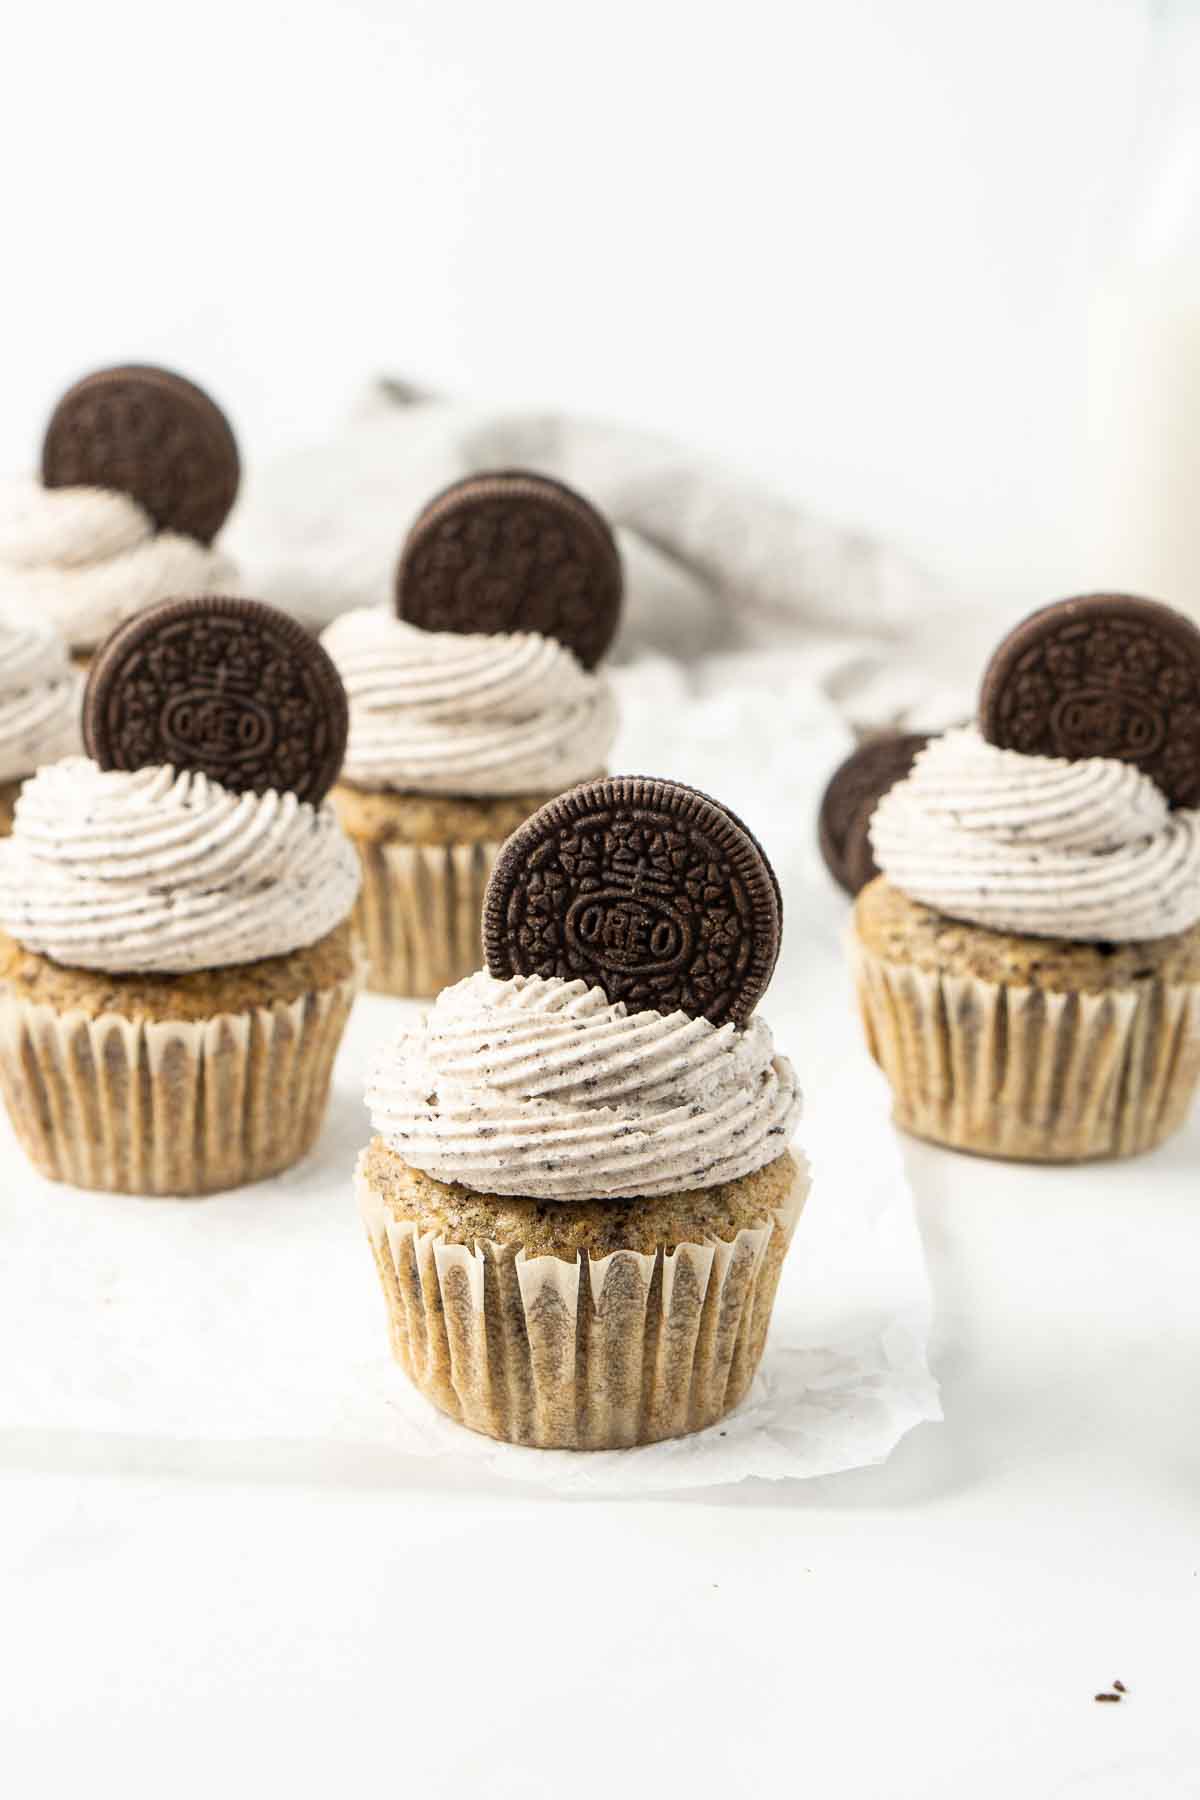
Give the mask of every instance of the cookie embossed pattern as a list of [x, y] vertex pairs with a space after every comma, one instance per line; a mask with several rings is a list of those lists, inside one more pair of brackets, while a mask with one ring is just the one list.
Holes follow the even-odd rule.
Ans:
[[546, 807], [509, 839], [493, 875], [484, 910], [484, 943], [488, 966], [494, 975], [532, 974], [596, 980], [612, 1000], [743, 1023], [765, 990], [777, 961], [782, 901], [772, 871], [745, 826], [707, 797], [679, 784], [622, 776], [579, 788]]
[[619, 554], [609, 525], [593, 507], [565, 484], [529, 471], [506, 470], [465, 478], [432, 499], [407, 537], [396, 572], [396, 603], [401, 617], [428, 630], [467, 632], [536, 632], [571, 647], [585, 669], [594, 668], [609, 648], [619, 620], [623, 586]]
[[205, 772], [231, 792], [289, 791], [315, 804], [324, 799], [340, 769], [347, 741], [348, 709], [344, 687], [327, 652], [296, 622], [260, 603], [225, 596], [172, 602], [128, 622], [107, 643], [92, 668], [85, 697], [83, 727], [86, 748], [102, 768], [131, 770], [156, 763]]
[[1094, 594], [1058, 603], [1034, 613], [1001, 644], [984, 675], [979, 722], [989, 742], [1027, 754], [1079, 759], [1101, 757], [1134, 763], [1155, 781], [1175, 807], [1200, 806], [1200, 631], [1184, 616], [1161, 603], [1127, 595]]

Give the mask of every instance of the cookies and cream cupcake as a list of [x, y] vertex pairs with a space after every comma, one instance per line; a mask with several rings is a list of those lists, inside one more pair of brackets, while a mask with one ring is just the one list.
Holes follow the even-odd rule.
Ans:
[[79, 674], [71, 667], [66, 648], [52, 624], [33, 615], [0, 614], [0, 836], [11, 830], [15, 802], [25, 778], [40, 766], [81, 748], [79, 717], [83, 683]]
[[358, 916], [369, 959], [368, 985], [378, 991], [427, 999], [480, 966], [479, 921], [486, 882], [504, 839], [549, 798], [605, 770], [617, 724], [611, 687], [595, 666], [615, 632], [621, 599], [620, 564], [610, 530], [587, 502], [559, 484], [538, 476], [512, 472], [471, 478], [437, 497], [415, 523], [399, 562], [396, 613], [360, 608], [334, 621], [322, 638], [348, 689], [350, 724], [346, 761], [332, 801], [361, 855], [364, 881]]
[[394, 1352], [412, 1381], [439, 1408], [476, 1431], [540, 1447], [616, 1448], [678, 1435], [713, 1424], [744, 1397], [761, 1357], [783, 1259], [809, 1186], [806, 1165], [789, 1147], [801, 1107], [794, 1071], [753, 1009], [773, 972], [781, 930], [778, 889], [762, 851], [735, 817], [690, 788], [625, 776], [583, 786], [542, 808], [505, 846], [488, 889], [484, 927], [489, 967], [443, 992], [422, 1021], [380, 1048], [367, 1095], [376, 1136], [360, 1158], [356, 1186], [382, 1283]]
[[979, 725], [947, 732], [920, 751], [910, 774], [882, 797], [870, 821], [870, 842], [882, 876], [863, 889], [856, 905], [854, 939], [860, 1003], [870, 1046], [892, 1084], [897, 1123], [934, 1141], [987, 1154], [1054, 1161], [1120, 1156], [1153, 1147], [1184, 1123], [1200, 1074], [1200, 634], [1182, 615], [1154, 603], [1123, 596], [1088, 596], [1035, 613], [1000, 647], [985, 679]]
[[285, 1169], [313, 1145], [323, 1117], [332, 1062], [361, 974], [350, 918], [359, 885], [358, 861], [324, 797], [340, 762], [346, 723], [345, 699], [329, 659], [296, 623], [254, 601], [202, 599], [165, 603], [121, 628], [99, 653], [89, 679], [83, 716], [87, 754], [44, 767], [23, 787], [11, 836], [0, 847], [0, 1084], [18, 1137], [38, 1169], [53, 1178], [115, 1191], [192, 1194], [238, 1185]]
[[213, 542], [236, 498], [239, 481], [238, 449], [227, 420], [207, 394], [181, 377], [149, 366], [100, 370], [75, 384], [57, 405], [45, 435], [40, 476], [0, 483], [0, 608], [49, 620], [82, 664], [121, 622], [167, 597], [234, 592], [238, 574], [232, 562]]

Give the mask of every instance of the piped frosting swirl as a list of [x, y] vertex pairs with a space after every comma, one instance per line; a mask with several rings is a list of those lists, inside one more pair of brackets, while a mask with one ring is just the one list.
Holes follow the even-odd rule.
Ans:
[[0, 607], [51, 620], [73, 650], [92, 650], [128, 617], [165, 598], [237, 591], [237, 569], [225, 554], [180, 533], [156, 530], [150, 518], [131, 497], [117, 492], [83, 487], [47, 488], [32, 479], [0, 484]]
[[910, 775], [883, 797], [869, 829], [877, 865], [890, 881], [910, 897], [963, 921], [1002, 931], [1091, 942], [1153, 939], [1184, 931], [1200, 921], [1200, 812], [1171, 809], [1155, 783], [1131, 764], [1108, 758], [1067, 759], [1030, 755], [989, 745], [973, 726], [943, 734], [920, 753]]
[[115, 973], [188, 971], [246, 963], [312, 944], [337, 926], [351, 911], [360, 881], [358, 858], [327, 804], [318, 810], [289, 793], [235, 794], [201, 774], [151, 766], [132, 772], [100, 770], [90, 759], [73, 757], [42, 769], [24, 788], [17, 804], [13, 835], [0, 844], [0, 924], [20, 943], [61, 963]]
[[615, 705], [606, 677], [585, 670], [569, 648], [537, 633], [473, 634], [425, 631], [378, 609], [358, 609], [340, 616], [321, 637], [346, 685], [350, 708], [349, 743], [343, 771], [346, 780], [365, 789], [488, 796], [560, 791], [602, 771], [616, 731]]
[[51, 625], [31, 614], [24, 620], [0, 614], [0, 781], [12, 782], [29, 774], [40, 765], [80, 750], [80, 715], [82, 679], [71, 667], [64, 643]]
[[784, 1153], [799, 1115], [801, 1102], [789, 1060], [775, 1054], [769, 1026], [756, 1016], [745, 1028], [650, 1010], [632, 1013], [581, 981], [521, 976], [502, 981], [483, 971], [444, 991], [420, 1023], [380, 1050], [366, 1095], [376, 1131], [409, 1165], [480, 1192], [565, 1201], [654, 1195], [715, 1185], [754, 1172]]

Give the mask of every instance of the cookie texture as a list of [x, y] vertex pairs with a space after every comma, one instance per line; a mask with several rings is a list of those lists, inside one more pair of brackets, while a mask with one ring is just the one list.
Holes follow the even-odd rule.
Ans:
[[85, 486], [113, 489], [133, 497], [159, 527], [211, 543], [233, 507], [240, 481], [240, 460], [232, 428], [216, 403], [196, 384], [163, 368], [128, 365], [95, 371], [75, 384], [60, 400], [51, 417], [43, 443], [42, 478], [46, 487]]
[[401, 618], [428, 630], [466, 633], [537, 632], [569, 647], [586, 669], [595, 667], [610, 645], [620, 618], [623, 584], [620, 558], [610, 527], [590, 503], [564, 484], [528, 471], [500, 471], [466, 478], [440, 493], [417, 518], [404, 545], [396, 571], [396, 607]]
[[325, 797], [340, 770], [348, 735], [348, 709], [344, 687], [327, 652], [296, 620], [262, 603], [225, 596], [167, 601], [132, 618], [109, 638], [93, 661], [84, 695], [83, 732], [86, 749], [102, 768], [130, 770], [160, 763], [202, 772], [234, 792], [290, 791], [316, 806]]
[[825, 789], [818, 815], [818, 841], [823, 859], [835, 881], [853, 896], [878, 874], [869, 837], [870, 818], [882, 796], [908, 774], [918, 753], [929, 741], [925, 734], [886, 733], [863, 742], [837, 768]]
[[735, 815], [695, 789], [665, 781], [623, 775], [584, 785], [546, 805], [507, 841], [489, 883], [484, 910], [484, 941], [488, 968], [496, 978], [534, 974], [586, 980], [627, 1006], [744, 1023], [765, 991], [778, 957], [782, 916], [778, 882], [761, 848]]
[[1200, 806], [1200, 630], [1180, 613], [1157, 602], [1123, 594], [1094, 594], [1059, 602], [1037, 611], [1019, 625], [996, 650], [983, 679], [979, 717], [982, 734], [993, 744], [1031, 754], [1078, 759], [1106, 756], [1135, 764], [1157, 783], [1174, 806]]

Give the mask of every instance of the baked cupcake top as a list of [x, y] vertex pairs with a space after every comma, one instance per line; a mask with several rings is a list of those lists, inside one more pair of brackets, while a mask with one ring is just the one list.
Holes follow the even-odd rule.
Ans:
[[238, 451], [227, 422], [210, 398], [183, 378], [150, 367], [101, 370], [77, 383], [59, 402], [44, 438], [41, 476], [0, 484], [0, 608], [17, 608], [53, 622], [73, 651], [89, 652], [123, 620], [168, 596], [232, 591], [237, 582], [235, 565], [211, 541], [233, 502], [238, 483]]
[[[638, 778], [615, 778], [576, 789], [535, 814], [501, 852], [485, 911], [489, 968], [442, 993], [420, 1024], [380, 1050], [368, 1086], [368, 1104], [382, 1140], [418, 1170], [477, 1191], [566, 1201], [660, 1194], [707, 1187], [762, 1169], [786, 1150], [802, 1106], [792, 1065], [775, 1051], [768, 1024], [750, 1014], [776, 963], [780, 925], [778, 889], [760, 848], [734, 815], [686, 787]], [[538, 917], [508, 905], [506, 897], [519, 887]]]
[[65, 645], [52, 625], [32, 614], [23, 619], [0, 614], [0, 781], [12, 782], [29, 774], [40, 765], [70, 754], [80, 748], [80, 710], [83, 682], [70, 663]]
[[[344, 696], [338, 717], [336, 675], [317, 643], [286, 617], [249, 600], [203, 599], [167, 603], [122, 628], [102, 650], [89, 678], [84, 711], [89, 757], [71, 757], [42, 770], [22, 789], [11, 838], [0, 845], [0, 923], [20, 944], [64, 964], [114, 973], [191, 971], [252, 962], [313, 944], [349, 915], [359, 888], [359, 862], [324, 797], [344, 742]], [[160, 760], [164, 744], [176, 752], [171, 763]]]
[[[1183, 932], [1200, 922], [1200, 810], [1171, 800], [1191, 797], [1200, 743], [1200, 635], [1181, 614], [1125, 596], [1091, 596], [1044, 609], [1018, 627], [997, 651], [984, 682], [981, 724], [946, 732], [918, 754], [910, 774], [884, 794], [870, 821], [870, 840], [878, 869], [907, 896], [965, 922], [1015, 934], [1089, 942], [1150, 940]], [[1048, 754], [1017, 747], [1027, 743], [1071, 753]]]
[[350, 708], [349, 739], [343, 773], [348, 781], [364, 789], [490, 796], [544, 792], [571, 786], [603, 769], [616, 732], [615, 702], [605, 675], [586, 670], [569, 648], [536, 632], [469, 634], [423, 630], [381, 610], [359, 609], [341, 616], [321, 637], [346, 685]]
[[362, 608], [335, 621], [322, 637], [347, 686], [352, 716], [345, 777], [365, 789], [485, 797], [563, 790], [603, 769], [616, 732], [612, 688], [595, 669], [616, 631], [622, 598], [621, 564], [609, 525], [584, 498], [562, 484], [525, 470], [470, 476], [434, 497], [413, 524], [399, 557], [394, 614]]

